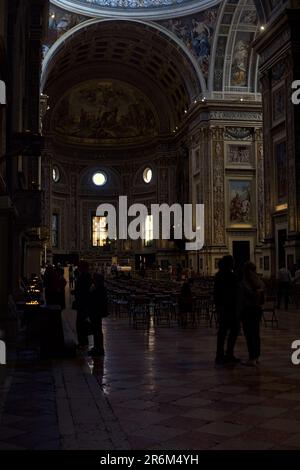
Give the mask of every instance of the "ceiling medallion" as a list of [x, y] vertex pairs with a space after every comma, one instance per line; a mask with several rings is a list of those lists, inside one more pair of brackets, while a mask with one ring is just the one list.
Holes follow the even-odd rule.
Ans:
[[91, 17], [102, 17], [137, 18], [158, 19], [169, 18], [177, 16], [185, 16], [208, 8], [220, 3], [221, 0], [51, 0], [51, 3], [64, 9], [76, 13], [85, 15]]

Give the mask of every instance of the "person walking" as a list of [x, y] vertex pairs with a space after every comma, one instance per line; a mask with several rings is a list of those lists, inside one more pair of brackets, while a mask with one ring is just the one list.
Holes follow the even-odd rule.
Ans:
[[248, 361], [244, 363], [244, 365], [254, 367], [259, 364], [259, 360], [261, 353], [260, 326], [262, 315], [262, 306], [264, 302], [264, 285], [256, 271], [256, 267], [253, 263], [249, 262], [245, 264], [243, 274], [243, 279], [240, 286], [239, 301], [239, 311], [244, 333], [246, 339], [249, 357]]
[[85, 348], [88, 344], [88, 337], [86, 331], [86, 322], [88, 318], [88, 305], [89, 299], [90, 289], [92, 285], [92, 280], [91, 276], [89, 272], [89, 263], [82, 261], [79, 266], [79, 275], [77, 281], [75, 285], [75, 300], [77, 313], [76, 326], [77, 333], [78, 339], [78, 347]]
[[105, 355], [103, 334], [102, 323], [102, 319], [108, 316], [108, 311], [107, 290], [104, 283], [104, 278], [100, 273], [96, 273], [93, 278], [93, 284], [90, 290], [89, 297], [89, 318], [91, 322], [92, 326], [92, 332], [94, 339], [94, 345], [93, 349], [89, 353], [89, 355], [94, 357], [101, 356]]
[[[240, 326], [237, 313], [238, 280], [233, 271], [234, 265], [234, 261], [232, 256], [225, 256], [219, 263], [219, 270], [215, 277], [214, 290], [214, 300], [216, 308], [219, 328], [217, 338], [217, 351], [215, 363], [221, 365], [241, 362], [234, 356], [234, 350], [240, 329]], [[227, 337], [227, 349], [225, 355], [225, 343]]]

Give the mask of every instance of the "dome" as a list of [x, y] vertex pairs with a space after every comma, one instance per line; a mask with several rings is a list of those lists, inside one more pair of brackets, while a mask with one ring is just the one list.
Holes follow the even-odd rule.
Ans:
[[157, 18], [165, 18], [175, 16], [182, 16], [190, 14], [196, 11], [199, 11], [220, 3], [220, 0], [51, 0], [51, 3], [67, 10], [92, 17], [116, 17]]

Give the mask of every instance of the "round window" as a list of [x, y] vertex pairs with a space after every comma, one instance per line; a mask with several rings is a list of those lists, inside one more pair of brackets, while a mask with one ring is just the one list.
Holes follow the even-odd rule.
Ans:
[[152, 181], [153, 177], [153, 172], [150, 168], [146, 168], [143, 173], [143, 179], [146, 184], [148, 184]]
[[95, 173], [92, 179], [95, 186], [100, 187], [105, 185], [107, 181], [107, 179], [106, 175], [102, 172], [99, 172]]
[[60, 172], [57, 166], [54, 166], [53, 168], [52, 177], [54, 182], [57, 183], [60, 181]]

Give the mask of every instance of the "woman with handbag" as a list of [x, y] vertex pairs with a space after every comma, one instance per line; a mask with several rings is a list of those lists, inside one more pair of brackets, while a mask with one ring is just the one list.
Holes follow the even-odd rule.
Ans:
[[89, 297], [89, 317], [91, 322], [92, 328], [92, 334], [94, 338], [94, 347], [89, 353], [89, 355], [95, 357], [100, 356], [104, 356], [105, 353], [104, 348], [104, 344], [102, 324], [102, 319], [108, 316], [107, 290], [104, 284], [104, 278], [100, 273], [95, 273], [93, 279], [93, 284], [90, 290]]
[[254, 367], [259, 364], [259, 360], [261, 352], [260, 329], [260, 325], [262, 317], [262, 306], [264, 302], [264, 285], [256, 271], [256, 267], [253, 263], [249, 262], [244, 265], [243, 279], [240, 287], [239, 304], [239, 308], [242, 325], [247, 344], [249, 356], [249, 360], [243, 365]]

